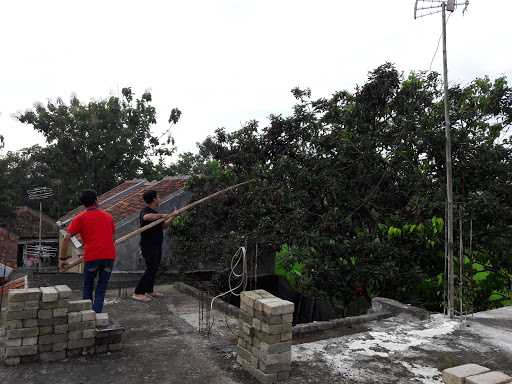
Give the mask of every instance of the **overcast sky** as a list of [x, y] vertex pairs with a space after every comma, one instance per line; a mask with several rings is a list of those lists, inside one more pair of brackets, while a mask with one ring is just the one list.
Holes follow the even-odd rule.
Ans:
[[[263, 121], [271, 113], [289, 113], [294, 101], [289, 91], [296, 86], [311, 88], [315, 97], [328, 96], [339, 89], [353, 89], [355, 85], [363, 83], [368, 72], [386, 61], [394, 62], [403, 71], [428, 69], [439, 37], [441, 26], [440, 14], [413, 21], [414, 0], [151, 0], [142, 1], [122, 0], [45, 0], [0, 0], [0, 133], [6, 137], [6, 150], [15, 150], [44, 141], [30, 127], [18, 123], [11, 117], [14, 113], [28, 109], [36, 102], [60, 97], [67, 101], [73, 92], [83, 101], [119, 94], [121, 87], [130, 86], [139, 94], [151, 89], [159, 120], [154, 133], [165, 131], [170, 108], [179, 107], [184, 114], [174, 133], [179, 152], [196, 150], [195, 143], [203, 140], [219, 126], [232, 131], [251, 118]], [[448, 28], [450, 82], [467, 82], [478, 76], [507, 76], [512, 82], [512, 0], [472, 0], [468, 13], [463, 18], [461, 10], [451, 17]], [[432, 68], [441, 71], [441, 49]]]

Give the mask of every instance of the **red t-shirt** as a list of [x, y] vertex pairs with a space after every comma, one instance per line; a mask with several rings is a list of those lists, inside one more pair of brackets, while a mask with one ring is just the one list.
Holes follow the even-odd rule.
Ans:
[[99, 209], [89, 209], [76, 216], [67, 228], [67, 232], [71, 235], [80, 234], [84, 247], [84, 261], [89, 262], [97, 260], [115, 260], [116, 252], [113, 238], [115, 231], [115, 227], [113, 219], [111, 215]]

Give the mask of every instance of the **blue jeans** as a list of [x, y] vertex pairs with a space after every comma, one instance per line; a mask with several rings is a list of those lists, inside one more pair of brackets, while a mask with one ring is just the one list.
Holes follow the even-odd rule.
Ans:
[[[105, 294], [112, 271], [113, 265], [113, 260], [97, 260], [95, 261], [85, 263], [83, 275], [83, 299], [87, 299], [93, 301], [92, 309], [97, 313], [101, 313], [103, 308]], [[97, 275], [98, 277], [96, 287], [93, 286]], [[93, 298], [93, 291], [94, 293], [94, 301]]]

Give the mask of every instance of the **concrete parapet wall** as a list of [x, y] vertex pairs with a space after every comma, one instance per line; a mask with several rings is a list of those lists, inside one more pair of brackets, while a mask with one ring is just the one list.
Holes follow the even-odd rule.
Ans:
[[327, 321], [316, 322], [293, 325], [293, 336], [301, 336], [334, 329], [348, 327], [366, 323], [371, 321], [375, 321], [385, 319], [394, 316], [391, 312], [381, 311], [380, 312], [376, 312], [358, 316], [335, 319]]

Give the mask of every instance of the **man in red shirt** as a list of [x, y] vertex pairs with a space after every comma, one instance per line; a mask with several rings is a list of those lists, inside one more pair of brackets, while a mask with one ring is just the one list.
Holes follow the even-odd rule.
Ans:
[[[115, 226], [112, 216], [106, 212], [98, 209], [97, 196], [94, 191], [89, 190], [81, 193], [80, 198], [80, 202], [85, 206], [86, 210], [75, 217], [67, 228], [67, 233], [62, 242], [59, 259], [59, 264], [61, 268], [64, 264], [65, 260], [68, 258], [67, 254], [70, 238], [76, 234], [80, 235], [84, 247], [83, 298], [93, 300], [93, 310], [98, 313], [102, 312], [105, 294], [112, 271], [116, 255], [115, 244]], [[98, 277], [96, 287], [93, 286], [97, 275]]]

